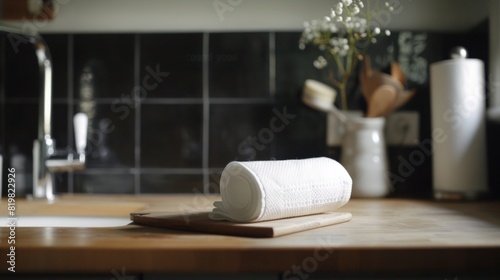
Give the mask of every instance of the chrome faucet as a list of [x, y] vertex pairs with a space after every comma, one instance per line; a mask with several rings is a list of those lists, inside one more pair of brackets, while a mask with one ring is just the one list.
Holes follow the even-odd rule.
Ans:
[[80, 170], [85, 168], [85, 153], [88, 122], [87, 116], [83, 113], [76, 114], [74, 118], [76, 148], [78, 156], [75, 160], [72, 152], [68, 154], [66, 159], [57, 159], [51, 158], [55, 152], [55, 143], [51, 135], [52, 78], [52, 63], [49, 48], [42, 38], [38, 33], [29, 33], [12, 27], [0, 26], [0, 31], [6, 33], [9, 40], [15, 47], [22, 43], [30, 43], [34, 46], [39, 67], [40, 81], [38, 132], [38, 138], [34, 140], [33, 151], [33, 198], [44, 198], [48, 200], [54, 200], [54, 185], [51, 172], [56, 172], [76, 170]]

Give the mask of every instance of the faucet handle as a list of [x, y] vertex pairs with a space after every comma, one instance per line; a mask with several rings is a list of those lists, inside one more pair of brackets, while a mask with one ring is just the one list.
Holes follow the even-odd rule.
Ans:
[[73, 121], [74, 122], [75, 136], [76, 149], [79, 155], [85, 155], [85, 150], [87, 143], [88, 118], [88, 116], [84, 113], [80, 112], [80, 113], [75, 114]]

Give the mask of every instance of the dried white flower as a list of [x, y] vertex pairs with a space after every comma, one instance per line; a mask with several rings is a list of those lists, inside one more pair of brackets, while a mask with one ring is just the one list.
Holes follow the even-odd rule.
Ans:
[[360, 11], [359, 7], [355, 4], [353, 7], [353, 10], [352, 11], [353, 15], [356, 15], [360, 13]]
[[[357, 61], [362, 59], [369, 45], [377, 42], [376, 37], [382, 34], [390, 36], [391, 32], [388, 30], [382, 30], [378, 27], [371, 27], [367, 19], [370, 18], [371, 11], [366, 8], [362, 0], [337, 0], [337, 2], [329, 12], [329, 15], [317, 20], [312, 20], [308, 22], [304, 22], [304, 30], [300, 39], [299, 44], [299, 49], [305, 49], [308, 44], [316, 46], [324, 52], [324, 56], [318, 57], [313, 63], [316, 68], [320, 69], [325, 68], [328, 64], [327, 58], [333, 63], [331, 71], [337, 72], [341, 68], [344, 73], [334, 73], [340, 76], [345, 75], [349, 76], [354, 70], [353, 65], [356, 65]], [[390, 0], [385, 0], [383, 8], [389, 10], [392, 8]], [[346, 82], [343, 80], [336, 80], [337, 85]]]
[[343, 0], [341, 1], [345, 4], [344, 5], [348, 7], [349, 6], [352, 4], [352, 0]]
[[328, 64], [326, 59], [322, 56], [319, 56], [313, 63], [313, 64], [317, 69], [321, 69], [325, 68]]
[[337, 15], [341, 15], [343, 12], [343, 6], [341, 2], [340, 2], [338, 3], [337, 4], [335, 10], [335, 11]]
[[336, 14], [333, 8], [331, 10], [330, 17], [333, 18], [337, 15]]

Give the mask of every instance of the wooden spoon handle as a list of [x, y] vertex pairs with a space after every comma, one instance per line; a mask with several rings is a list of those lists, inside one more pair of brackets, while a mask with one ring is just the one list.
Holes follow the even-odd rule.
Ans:
[[394, 87], [387, 85], [382, 85], [376, 89], [373, 93], [368, 105], [367, 117], [383, 117], [387, 115], [393, 108], [396, 98], [396, 90]]
[[400, 65], [396, 62], [392, 62], [391, 65], [391, 76], [392, 76], [398, 80], [401, 84], [403, 88], [405, 87], [406, 83], [406, 77], [404, 72]]

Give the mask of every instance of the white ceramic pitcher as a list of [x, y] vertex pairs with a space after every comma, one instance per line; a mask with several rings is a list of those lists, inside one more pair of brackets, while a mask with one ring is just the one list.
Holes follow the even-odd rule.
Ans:
[[388, 174], [388, 166], [386, 146], [384, 135], [385, 118], [381, 117], [377, 118], [350, 117], [344, 122], [345, 130], [342, 144], [341, 159], [341, 163], [346, 169], [352, 178], [353, 182], [352, 193], [352, 197], [365, 198], [385, 197], [391, 191], [391, 185]]

